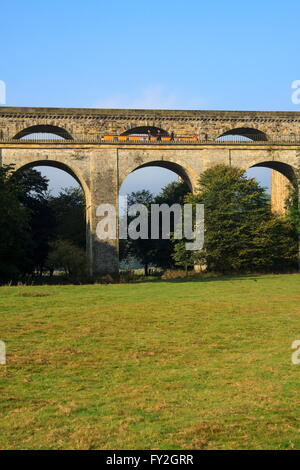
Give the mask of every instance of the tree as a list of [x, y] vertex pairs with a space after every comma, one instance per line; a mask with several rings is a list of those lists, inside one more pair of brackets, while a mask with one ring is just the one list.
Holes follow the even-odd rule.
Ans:
[[57, 240], [67, 240], [79, 247], [85, 248], [86, 242], [85, 204], [84, 195], [82, 189], [70, 187], [71, 188], [65, 188], [61, 190], [58, 196], [50, 196], [49, 203], [51, 209], [55, 220], [54, 223], [55, 226], [53, 238]]
[[24, 195], [24, 189], [20, 183], [11, 176], [13, 169], [13, 165], [0, 167], [0, 202], [1, 206], [0, 217], [0, 282], [15, 280], [26, 271], [26, 267], [28, 263], [28, 252], [31, 246], [29, 220], [26, 208], [22, 205], [21, 200]]
[[[170, 239], [161, 239], [161, 219], [160, 222], [160, 238], [156, 240], [152, 240], [150, 236], [151, 230], [151, 219], [150, 208], [151, 204], [167, 204], [171, 206], [174, 204], [182, 204], [186, 195], [191, 191], [185, 182], [172, 182], [162, 189], [162, 191], [156, 197], [147, 190], [140, 191], [131, 193], [128, 198], [128, 208], [134, 204], [138, 203], [146, 205], [149, 210], [149, 240], [144, 240], [140, 239], [136, 240], [120, 240], [120, 255], [122, 260], [130, 255], [138, 259], [143, 265], [147, 275], [149, 265], [150, 264], [164, 268], [174, 267], [174, 260], [172, 256], [173, 250], [173, 245], [171, 239], [171, 235], [174, 230], [174, 222], [172, 217], [170, 223]], [[133, 218], [128, 218], [129, 222]]]
[[[172, 182], [163, 188], [161, 192], [157, 195], [154, 202], [157, 204], [168, 204], [170, 208], [174, 204], [178, 204], [182, 205], [186, 196], [190, 193], [190, 189], [186, 182], [180, 181], [176, 182]], [[165, 269], [174, 267], [175, 258], [173, 257], [174, 243], [173, 244], [170, 236], [170, 239], [162, 239], [156, 240], [155, 246], [153, 254], [153, 261], [155, 265]], [[174, 233], [175, 230], [173, 217], [171, 218], [170, 225], [170, 234]]]
[[282, 272], [297, 268], [297, 254], [298, 238], [294, 224], [290, 221], [283, 217], [279, 217], [274, 214], [268, 219], [253, 227], [252, 236], [248, 246], [240, 251], [239, 255], [240, 259], [240, 270], [245, 270], [249, 269], [260, 272]]
[[27, 271], [32, 272], [37, 269], [42, 276], [42, 274], [50, 248], [49, 245], [54, 236], [54, 232], [55, 220], [54, 215], [49, 203], [48, 183], [48, 179], [42, 176], [39, 171], [32, 169], [27, 169], [13, 174], [12, 178], [21, 185], [23, 190], [20, 199], [22, 205], [26, 208], [29, 220], [31, 243], [30, 251], [28, 254], [28, 262]]
[[87, 277], [88, 273], [88, 262], [86, 253], [83, 249], [79, 247], [67, 240], [57, 240], [51, 244], [51, 250], [48, 257], [47, 262], [48, 267], [53, 271], [55, 269], [60, 269], [62, 268], [65, 272], [65, 274], [76, 281], [83, 280]]
[[[149, 210], [148, 228], [148, 239], [144, 239], [138, 238], [137, 240], [133, 240], [129, 238], [126, 240], [120, 240], [120, 253], [121, 259], [125, 259], [126, 257], [131, 256], [135, 258], [140, 261], [144, 268], [145, 276], [147, 276], [150, 263], [154, 260], [155, 240], [151, 240], [150, 233], [150, 225], [151, 221], [150, 216], [150, 212]], [[128, 197], [127, 203], [128, 205], [128, 209], [134, 204], [143, 204], [149, 209], [152, 202], [154, 202], [154, 196], [150, 191], [146, 190], [136, 192], [132, 192]], [[135, 217], [129, 217], [127, 214], [128, 220], [128, 225]]]
[[174, 243], [174, 250], [172, 256], [174, 260], [176, 265], [179, 266], [183, 267], [187, 275], [188, 269], [190, 267], [194, 267], [195, 263], [199, 262], [199, 258], [201, 257], [200, 253], [196, 251], [192, 251], [186, 250], [185, 244], [185, 240], [178, 240], [180, 241], [175, 240]]
[[29, 168], [24, 170], [18, 171], [12, 174], [12, 179], [22, 185], [22, 200], [23, 204], [27, 199], [34, 197], [40, 197], [40, 198], [44, 197], [48, 189], [48, 184], [49, 182], [47, 178], [42, 176], [40, 172], [34, 169]]
[[[51, 195], [48, 191], [48, 180], [36, 170], [28, 169], [21, 171], [13, 172], [13, 166], [8, 167], [1, 167], [1, 181], [0, 200], [3, 208], [0, 219], [1, 225], [0, 256], [0, 264], [3, 265], [1, 279], [14, 279], [26, 274], [31, 274], [38, 270], [41, 276], [50, 251], [50, 245], [56, 240], [64, 239], [79, 247], [85, 247], [85, 211], [84, 198], [81, 190], [73, 188], [63, 189], [57, 197]], [[67, 252], [70, 253], [70, 246]], [[77, 255], [81, 257], [79, 251]]]
[[41, 276], [50, 250], [50, 245], [56, 240], [67, 240], [79, 247], [85, 248], [85, 210], [84, 197], [81, 189], [77, 188], [66, 188], [60, 191], [59, 196], [52, 196], [48, 191], [48, 182], [47, 178], [42, 176], [41, 173], [33, 169], [29, 169], [14, 173], [12, 178], [23, 188], [20, 197], [21, 204], [26, 208], [28, 216], [31, 242], [30, 249], [27, 254], [27, 264], [26, 271], [31, 272], [38, 270]]
[[[295, 240], [291, 228], [271, 212], [270, 198], [262, 187], [252, 178], [248, 178], [243, 170], [238, 168], [224, 165], [219, 165], [205, 171], [200, 178], [197, 193], [188, 197], [188, 202], [205, 204], [205, 260], [208, 270], [223, 272], [232, 272], [251, 271], [259, 269], [270, 270], [277, 268], [283, 260], [285, 268], [293, 266], [295, 259]], [[288, 243], [292, 247], [287, 257], [285, 251]], [[266, 243], [266, 232], [268, 236], [268, 243]]]
[[300, 174], [300, 170], [295, 170], [294, 181], [291, 181], [288, 187], [288, 196], [285, 202], [286, 213], [285, 216], [286, 220], [291, 224], [294, 230], [295, 234], [297, 234], [298, 246], [297, 245], [298, 252], [297, 256], [298, 260], [298, 270], [300, 270], [300, 253], [299, 249], [300, 245], [300, 205], [299, 194]]
[[183, 204], [185, 199], [186, 195], [191, 192], [191, 191], [187, 183], [183, 181], [174, 181], [165, 186], [159, 194], [155, 197], [155, 202], [159, 204], [165, 203], [171, 205], [176, 203]]
[[300, 210], [299, 191], [300, 175], [300, 171], [298, 170], [295, 175], [295, 179], [288, 187], [288, 196], [285, 202], [286, 210], [286, 216], [289, 221], [295, 226], [295, 229], [300, 236]]

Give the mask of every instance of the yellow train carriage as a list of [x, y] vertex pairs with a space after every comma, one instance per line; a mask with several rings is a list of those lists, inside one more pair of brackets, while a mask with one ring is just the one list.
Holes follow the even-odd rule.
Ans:
[[[101, 138], [105, 142], [131, 142], [129, 141], [138, 142], [157, 142], [158, 138], [155, 136], [151, 136], [150, 138], [146, 135], [106, 135]], [[172, 140], [175, 142], [185, 142], [198, 141], [198, 137], [196, 136], [177, 136]], [[172, 141], [171, 137], [169, 136], [162, 136], [158, 139], [163, 142]]]

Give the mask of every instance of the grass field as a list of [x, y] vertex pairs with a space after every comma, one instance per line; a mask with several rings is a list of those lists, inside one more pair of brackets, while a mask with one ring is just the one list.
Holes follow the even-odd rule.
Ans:
[[0, 339], [7, 343], [7, 365], [0, 368], [0, 449], [300, 449], [300, 367], [291, 363], [291, 342], [300, 338], [300, 275], [265, 276], [165, 282], [161, 281], [137, 284], [76, 286], [0, 287]]

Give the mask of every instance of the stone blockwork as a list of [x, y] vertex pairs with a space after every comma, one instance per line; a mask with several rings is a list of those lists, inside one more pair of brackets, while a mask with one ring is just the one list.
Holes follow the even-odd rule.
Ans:
[[278, 214], [282, 214], [286, 213], [286, 204], [289, 193], [290, 182], [288, 178], [282, 174], [277, 171], [272, 170], [272, 175], [271, 185], [272, 205], [272, 210]]
[[129, 130], [137, 127], [152, 126], [163, 129], [169, 133], [174, 131], [176, 135], [201, 136], [207, 135], [211, 141], [234, 129], [248, 129], [265, 134], [268, 140], [282, 136], [300, 136], [300, 113], [294, 112], [266, 112], [244, 111], [209, 111], [151, 110], [101, 109], [61, 108], [30, 108], [0, 107], [0, 138], [11, 139], [24, 129], [33, 126], [49, 125], [61, 128], [70, 134], [75, 140], [83, 135], [92, 139], [97, 139], [106, 134], [112, 134], [119, 135]]
[[[117, 209], [119, 188], [129, 174], [136, 169], [148, 166], [158, 166], [172, 170], [189, 183], [191, 190], [195, 189], [199, 176], [206, 169], [220, 163], [242, 167], [246, 170], [251, 167], [262, 166], [277, 170], [289, 180], [294, 182], [296, 172], [300, 167], [300, 144], [275, 143], [275, 137], [300, 134], [300, 113], [191, 111], [119, 110], [28, 108], [0, 108], [0, 164], [15, 164], [15, 170], [38, 165], [47, 165], [63, 169], [75, 177], [82, 187], [86, 197], [87, 239], [87, 249], [91, 262], [92, 275], [118, 272], [118, 239], [99, 240], [95, 231], [99, 220], [96, 211], [100, 204], [112, 203]], [[158, 127], [169, 132], [173, 130], [178, 135], [200, 135], [207, 132], [210, 139], [196, 143], [172, 143], [156, 142], [154, 146], [146, 142], [107, 143], [100, 142], [100, 136], [107, 134], [119, 134], [140, 126]], [[19, 133], [34, 126], [48, 126], [66, 131], [72, 139], [60, 141], [40, 142], [12, 139]], [[254, 129], [264, 134], [268, 140], [257, 142], [215, 142], [211, 140], [232, 129], [237, 129], [243, 127], [249, 134], [249, 129]], [[273, 198], [274, 209], [278, 210], [284, 196], [283, 187], [278, 179], [273, 181]], [[83, 143], [82, 136], [86, 138]]]

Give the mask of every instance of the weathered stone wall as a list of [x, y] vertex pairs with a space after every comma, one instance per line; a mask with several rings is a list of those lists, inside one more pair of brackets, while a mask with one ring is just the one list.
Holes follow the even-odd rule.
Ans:
[[290, 183], [287, 177], [277, 171], [272, 170], [271, 193], [271, 197], [272, 211], [278, 214], [284, 214], [286, 211], [286, 201], [288, 197], [289, 193], [289, 189]]
[[20, 108], [0, 107], [0, 136], [6, 139], [11, 139], [19, 132], [28, 127], [36, 125], [51, 125], [60, 127], [70, 133], [74, 139], [78, 138], [83, 135], [92, 139], [97, 139], [106, 134], [120, 134], [132, 128], [143, 126], [152, 126], [164, 129], [168, 132], [174, 131], [176, 135], [198, 136], [203, 137], [206, 133], [211, 141], [224, 133], [237, 128], [249, 128], [264, 132], [269, 140], [281, 136], [300, 135], [300, 113], [294, 112], [206, 111], [136, 110], [75, 109], [53, 108]]

